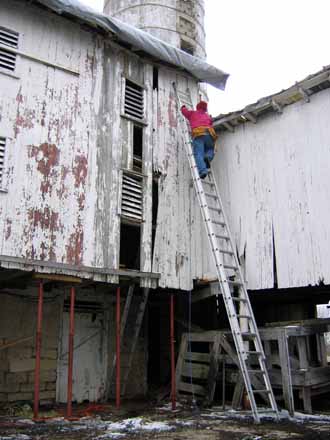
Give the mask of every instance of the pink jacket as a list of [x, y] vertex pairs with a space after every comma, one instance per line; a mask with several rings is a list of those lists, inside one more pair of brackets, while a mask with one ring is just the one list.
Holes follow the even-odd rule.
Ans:
[[202, 110], [188, 110], [184, 105], [181, 109], [182, 114], [187, 118], [189, 122], [192, 129], [199, 127], [212, 127], [212, 119], [208, 114], [208, 113]]

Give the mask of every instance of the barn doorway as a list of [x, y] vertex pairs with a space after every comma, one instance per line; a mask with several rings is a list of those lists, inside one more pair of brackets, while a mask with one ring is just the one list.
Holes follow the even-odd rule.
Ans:
[[[80, 302], [76, 303], [74, 327], [75, 327], [74, 346], [73, 377], [73, 401], [78, 403], [87, 402], [97, 402], [105, 398], [106, 374], [106, 334], [104, 322], [104, 312], [100, 304], [95, 304]], [[65, 303], [59, 341], [56, 398], [58, 403], [66, 403], [67, 397], [68, 359], [69, 318], [68, 304]]]

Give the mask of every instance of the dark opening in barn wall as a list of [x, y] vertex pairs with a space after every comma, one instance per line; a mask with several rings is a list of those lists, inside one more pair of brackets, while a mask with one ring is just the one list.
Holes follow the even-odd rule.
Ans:
[[143, 161], [142, 163], [143, 157], [143, 129], [141, 126], [133, 124], [133, 169], [134, 171], [142, 173], [143, 167]]
[[140, 258], [141, 238], [140, 240], [141, 233], [139, 224], [130, 224], [122, 222], [120, 230], [120, 267], [130, 269], [140, 270]]
[[273, 254], [273, 273], [274, 285], [274, 289], [277, 289], [278, 285], [277, 272], [276, 258], [275, 245], [274, 226], [273, 224], [272, 227], [272, 236]]
[[157, 176], [154, 176], [152, 186], [152, 256], [154, 252], [154, 249], [155, 239], [157, 224], [158, 209], [159, 199], [159, 195], [158, 197], [159, 191], [159, 180]]
[[154, 90], [158, 90], [159, 84], [159, 70], [158, 68], [154, 66], [153, 69], [153, 88]]

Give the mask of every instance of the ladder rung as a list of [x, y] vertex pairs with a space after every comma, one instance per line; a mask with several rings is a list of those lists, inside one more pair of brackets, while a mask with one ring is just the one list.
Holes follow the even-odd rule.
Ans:
[[248, 369], [247, 371], [252, 374], [260, 374], [264, 375], [265, 373], [266, 372], [262, 370]]
[[224, 226], [222, 227], [226, 226], [226, 223], [219, 221], [212, 220], [211, 223], [222, 226]]
[[234, 252], [233, 251], [218, 249], [220, 253], [231, 255], [234, 255]]
[[255, 394], [258, 393], [263, 394], [261, 393], [266, 394], [270, 394], [271, 392], [270, 390], [264, 389], [262, 390], [253, 390], [251, 391]]
[[222, 266], [226, 269], [227, 269], [236, 270], [234, 271], [238, 270], [238, 267], [237, 266], [229, 265], [225, 264], [227, 265]]
[[249, 315], [243, 315], [239, 314], [238, 313], [237, 318], [242, 318], [251, 319], [253, 318]]
[[226, 240], [230, 240], [230, 238], [228, 236], [224, 235], [219, 235], [215, 234], [216, 239], [217, 238]]
[[212, 207], [208, 207], [209, 210], [213, 211], [222, 212], [220, 208]]
[[241, 335], [242, 337], [251, 338], [256, 338], [256, 334], [254, 333], [246, 332], [242, 332]]
[[204, 184], [208, 184], [206, 185], [214, 186], [214, 183], [212, 182], [206, 181], [205, 179], [201, 181], [203, 185]]
[[207, 192], [204, 192], [205, 196], [216, 199], [218, 198], [217, 195]]
[[238, 302], [247, 302], [247, 299], [238, 297], [232, 297], [232, 300]]
[[228, 280], [228, 284], [235, 286], [243, 286], [243, 283], [238, 281], [234, 281]]
[[247, 351], [244, 353], [252, 355], [261, 356], [262, 354], [261, 352], [257, 351]]

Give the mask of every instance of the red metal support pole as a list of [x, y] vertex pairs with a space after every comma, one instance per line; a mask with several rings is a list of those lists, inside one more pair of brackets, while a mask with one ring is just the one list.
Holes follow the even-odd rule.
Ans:
[[40, 365], [41, 353], [42, 331], [42, 322], [43, 300], [43, 284], [41, 280], [39, 284], [38, 301], [37, 323], [36, 338], [36, 356], [35, 369], [34, 392], [34, 418], [37, 419], [39, 412], [40, 387]]
[[171, 358], [171, 392], [172, 406], [172, 410], [176, 410], [176, 384], [175, 363], [175, 343], [174, 336], [175, 338], [174, 331], [174, 296], [175, 295], [171, 294], [170, 307], [170, 336]]
[[75, 288], [71, 286], [70, 299], [70, 315], [69, 338], [68, 371], [67, 394], [67, 418], [72, 417], [72, 391], [73, 369], [73, 362], [74, 340], [74, 321], [75, 299]]
[[120, 398], [121, 382], [120, 384], [121, 379], [120, 348], [120, 333], [121, 329], [120, 314], [120, 287], [117, 288], [116, 299], [116, 408], [119, 409], [120, 407]]

